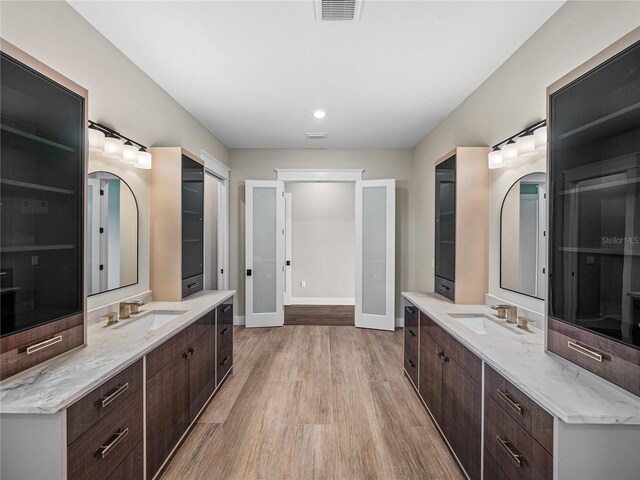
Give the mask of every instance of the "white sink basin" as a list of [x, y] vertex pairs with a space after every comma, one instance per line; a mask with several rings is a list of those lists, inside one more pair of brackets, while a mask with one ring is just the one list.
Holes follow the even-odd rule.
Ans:
[[117, 329], [129, 331], [151, 331], [156, 330], [178, 317], [187, 311], [185, 311], [152, 310], [147, 312], [142, 312], [126, 320], [121, 320], [121, 324], [116, 327]]
[[449, 314], [453, 319], [465, 327], [480, 335], [492, 335], [511, 336], [524, 335], [524, 332], [520, 331], [514, 327], [507, 326], [506, 322], [501, 323], [487, 315], [483, 314]]

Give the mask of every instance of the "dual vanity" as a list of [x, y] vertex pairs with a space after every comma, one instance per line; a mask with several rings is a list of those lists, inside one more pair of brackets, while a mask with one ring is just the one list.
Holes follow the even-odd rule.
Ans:
[[470, 479], [562, 479], [601, 480], [607, 478], [636, 479], [640, 468], [640, 403], [636, 397], [561, 358], [544, 351], [545, 331], [530, 326], [524, 329], [498, 318], [495, 311], [484, 305], [457, 305], [437, 294], [405, 293], [404, 370], [420, 399], [434, 420], [452, 452]]
[[[4, 384], [0, 392], [2, 478], [23, 479], [84, 479], [153, 478], [160, 472], [192, 425], [233, 369], [233, 291], [204, 291], [181, 302], [152, 302], [140, 307], [140, 312], [109, 326], [103, 318], [87, 327], [87, 346], [57, 357]], [[38, 462], [31, 461], [35, 454]]]

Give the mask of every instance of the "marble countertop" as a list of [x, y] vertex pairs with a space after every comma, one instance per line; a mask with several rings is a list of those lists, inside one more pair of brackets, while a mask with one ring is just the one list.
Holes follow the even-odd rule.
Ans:
[[133, 363], [165, 341], [235, 294], [235, 291], [203, 291], [181, 302], [152, 302], [142, 307], [142, 311], [158, 310], [187, 311], [156, 330], [146, 331], [128, 331], [116, 328], [125, 322], [135, 321], [135, 317], [122, 321], [116, 326], [105, 327], [103, 323], [92, 325], [87, 328], [87, 345], [54, 358], [38, 367], [16, 376], [0, 387], [0, 414], [30, 414], [37, 413], [50, 414], [59, 412], [69, 406], [108, 379]]
[[[434, 293], [419, 293], [407, 292], [402, 295], [410, 302], [426, 313], [444, 329], [517, 387], [550, 413], [566, 423], [581, 424], [621, 424], [640, 425], [640, 398], [629, 393], [569, 362], [544, 350], [544, 332], [536, 327], [521, 335], [510, 336], [477, 334], [452, 318], [449, 314], [472, 313], [481, 313], [493, 316], [495, 312], [485, 305], [457, 305]], [[514, 325], [509, 325], [504, 327], [523, 332]]]

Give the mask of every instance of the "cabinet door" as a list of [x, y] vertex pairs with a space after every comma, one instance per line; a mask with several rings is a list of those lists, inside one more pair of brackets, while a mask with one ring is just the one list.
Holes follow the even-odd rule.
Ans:
[[183, 298], [203, 289], [204, 241], [204, 225], [203, 221], [204, 199], [204, 167], [197, 162], [183, 155], [182, 160], [182, 288]]
[[216, 381], [215, 369], [216, 367], [216, 328], [210, 328], [207, 332], [200, 336], [190, 349], [191, 355], [189, 359], [189, 385], [190, 407], [189, 417], [191, 422], [195, 418], [207, 401], [215, 389]]
[[443, 419], [441, 426], [445, 436], [469, 476], [472, 480], [480, 478], [481, 472], [481, 401], [482, 389], [464, 369], [453, 360], [446, 357], [443, 369], [442, 413]]
[[147, 381], [147, 410], [146, 414], [147, 422], [147, 477], [152, 478], [160, 467], [187, 428], [190, 423], [189, 412], [189, 361], [185, 352], [176, 357], [155, 375]]
[[421, 327], [420, 338], [420, 367], [419, 392], [434, 418], [439, 425], [442, 425], [442, 375], [443, 365], [440, 354], [444, 354], [441, 348], [426, 332], [426, 327]]

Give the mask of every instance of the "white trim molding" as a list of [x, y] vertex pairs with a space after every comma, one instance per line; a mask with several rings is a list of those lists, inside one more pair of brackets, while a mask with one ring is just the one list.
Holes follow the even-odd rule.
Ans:
[[404, 318], [402, 317], [397, 317], [395, 320], [395, 324], [396, 328], [404, 328]]
[[226, 180], [230, 180], [230, 168], [222, 162], [204, 150], [198, 150], [199, 158], [203, 160], [205, 164], [205, 169], [214, 175], [222, 179]]
[[233, 324], [237, 326], [245, 326], [245, 316], [234, 316], [233, 319]]
[[276, 179], [287, 182], [353, 182], [362, 180], [364, 169], [275, 169], [276, 175]]
[[292, 305], [337, 305], [341, 306], [346, 305], [355, 305], [355, 298], [324, 298], [302, 297], [295, 297], [291, 299], [292, 301]]

